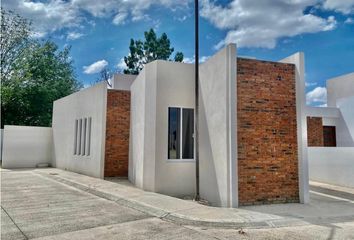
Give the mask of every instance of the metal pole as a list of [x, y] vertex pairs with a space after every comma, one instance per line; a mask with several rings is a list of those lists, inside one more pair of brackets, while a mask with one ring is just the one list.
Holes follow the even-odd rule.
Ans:
[[199, 135], [198, 131], [199, 125], [199, 5], [198, 0], [195, 0], [195, 147], [196, 151], [195, 151], [196, 173], [196, 193], [195, 200], [198, 201], [200, 200], [199, 185]]

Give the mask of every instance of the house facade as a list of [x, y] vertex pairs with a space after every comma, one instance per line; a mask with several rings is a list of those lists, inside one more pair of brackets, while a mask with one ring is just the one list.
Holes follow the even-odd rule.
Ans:
[[[236, 46], [231, 44], [200, 65], [199, 120], [200, 192], [201, 196], [215, 206], [230, 207], [254, 204], [295, 202], [308, 203], [307, 134], [307, 124], [305, 102], [304, 57], [302, 53], [297, 53], [278, 62], [263, 61], [252, 59], [238, 58]], [[100, 178], [109, 177], [128, 177], [131, 182], [142, 189], [179, 197], [195, 194], [195, 171], [194, 120], [195, 116], [194, 65], [190, 64], [162, 61], [155, 61], [146, 65], [138, 76], [126, 75], [114, 75], [112, 90], [108, 89], [104, 82], [66, 97], [55, 102], [53, 111], [54, 166]]]
[[346, 75], [327, 80], [327, 107], [307, 107], [308, 140], [309, 146], [314, 147], [354, 147], [354, 123], [352, 119], [354, 119], [354, 112], [353, 108], [354, 100], [354, 72]]

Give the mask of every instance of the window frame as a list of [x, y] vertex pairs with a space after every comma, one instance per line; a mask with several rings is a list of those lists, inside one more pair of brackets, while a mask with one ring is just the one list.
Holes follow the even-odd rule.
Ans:
[[[195, 162], [195, 110], [193, 107], [179, 106], [170, 106], [168, 107], [167, 108], [167, 146], [167, 157], [167, 162]], [[176, 108], [180, 110], [180, 118], [179, 131], [180, 137], [179, 141], [180, 147], [179, 152], [180, 158], [170, 159], [169, 156], [169, 112], [170, 108]], [[184, 109], [188, 109], [193, 110], [193, 158], [183, 158], [183, 111]]]

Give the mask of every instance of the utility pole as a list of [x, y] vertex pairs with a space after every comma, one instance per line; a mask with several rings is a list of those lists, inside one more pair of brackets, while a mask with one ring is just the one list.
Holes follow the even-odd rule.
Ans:
[[199, 127], [199, 5], [198, 0], [195, 0], [195, 150], [196, 176], [196, 190], [195, 201], [199, 201], [200, 199], [199, 184], [199, 131], [198, 133]]

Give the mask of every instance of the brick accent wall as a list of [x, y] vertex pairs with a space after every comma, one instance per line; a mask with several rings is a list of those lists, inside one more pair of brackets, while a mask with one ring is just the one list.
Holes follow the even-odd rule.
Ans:
[[297, 138], [296, 103], [295, 80], [295, 65], [280, 63], [238, 58], [237, 63], [237, 125], [238, 149], [239, 201], [240, 205], [247, 205], [271, 203], [299, 202], [298, 169]]
[[121, 90], [108, 90], [107, 95], [107, 106], [106, 129], [105, 157], [104, 174], [105, 177], [128, 177], [129, 145], [130, 123], [130, 92]]
[[322, 118], [320, 117], [307, 117], [307, 126], [308, 142], [308, 146], [314, 147], [317, 146], [324, 146], [323, 131], [323, 127]]

